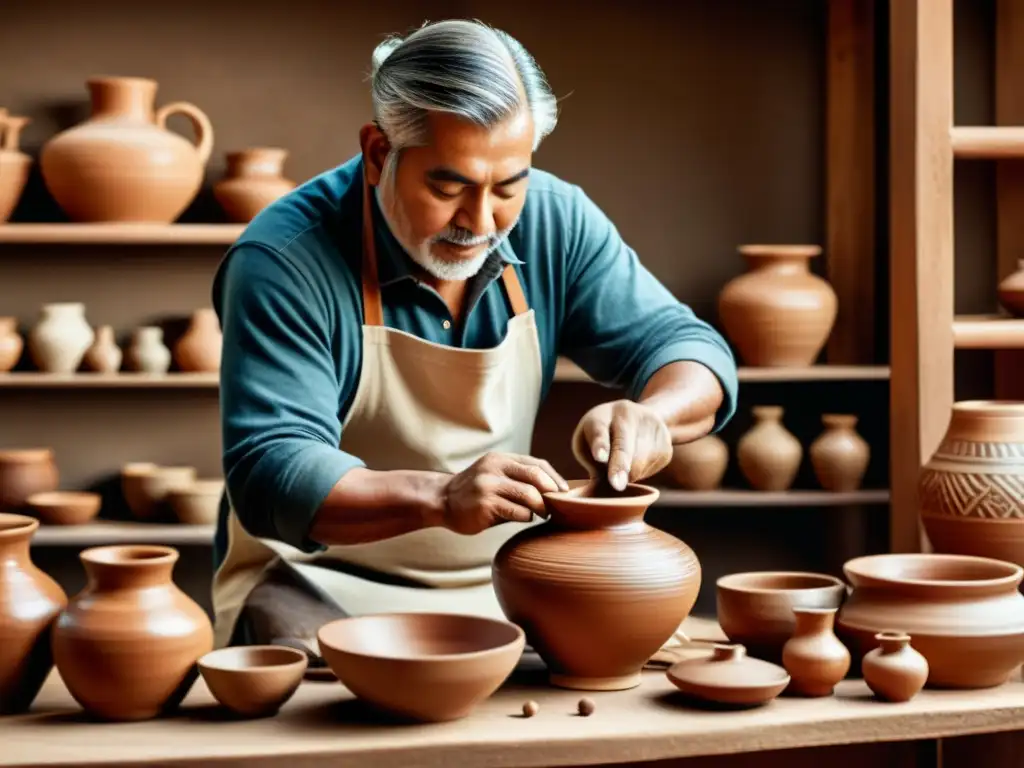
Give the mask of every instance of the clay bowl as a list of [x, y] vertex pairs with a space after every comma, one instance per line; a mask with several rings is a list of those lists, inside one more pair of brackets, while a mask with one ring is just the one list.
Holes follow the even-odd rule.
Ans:
[[196, 481], [196, 468], [181, 466], [163, 466], [152, 463], [144, 462], [127, 464], [122, 468], [121, 475], [122, 492], [129, 509], [136, 518], [143, 520], [150, 520], [161, 516], [168, 492], [172, 490], [187, 487]]
[[281, 646], [261, 645], [222, 648], [208, 653], [198, 659], [199, 670], [211, 693], [218, 702], [237, 715], [249, 718], [263, 717], [275, 714], [283, 704], [293, 696], [302, 681], [308, 662], [308, 656], [299, 650]]
[[750, 656], [777, 664], [781, 664], [782, 648], [795, 629], [794, 608], [839, 608], [847, 591], [844, 581], [828, 575], [804, 572], [763, 571], [729, 574], [716, 581], [717, 619], [723, 631], [732, 643], [744, 645]]
[[33, 494], [27, 498], [27, 505], [42, 523], [50, 525], [79, 525], [89, 522], [97, 516], [102, 506], [102, 498], [100, 494], [89, 492], [52, 491]]
[[179, 523], [190, 525], [211, 525], [216, 522], [219, 512], [220, 504], [225, 484], [223, 480], [197, 480], [182, 488], [173, 488], [166, 493], [166, 501]]
[[523, 652], [526, 637], [518, 625], [499, 620], [465, 615], [420, 613], [393, 613], [346, 618], [326, 623], [318, 632], [320, 651], [327, 664], [343, 684], [357, 697], [377, 708], [402, 719], [431, 722], [449, 721], [467, 716], [475, 706], [493, 694], [513, 671]]

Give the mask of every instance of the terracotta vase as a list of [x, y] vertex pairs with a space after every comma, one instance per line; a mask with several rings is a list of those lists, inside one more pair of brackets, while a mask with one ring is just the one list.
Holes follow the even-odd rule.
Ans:
[[15, 512], [25, 509], [29, 497], [36, 493], [52, 491], [57, 489], [59, 482], [59, 474], [52, 449], [47, 448], [17, 449], [0, 450], [0, 511]]
[[782, 656], [783, 665], [792, 678], [788, 692], [806, 697], [820, 697], [832, 695], [834, 688], [847, 674], [851, 665], [851, 654], [834, 633], [835, 608], [794, 608], [795, 626], [794, 633], [784, 646]]
[[295, 182], [283, 176], [283, 168], [289, 152], [285, 149], [268, 147], [257, 147], [227, 153], [227, 176], [214, 186], [214, 195], [231, 221], [241, 223], [248, 222], [265, 207], [294, 188]]
[[911, 637], [905, 633], [896, 631], [887, 631], [876, 634], [875, 638], [879, 645], [866, 654], [862, 662], [862, 674], [867, 685], [880, 699], [896, 703], [908, 701], [920, 692], [926, 682], [929, 670], [927, 660], [911, 646]]
[[672, 461], [663, 471], [671, 483], [685, 490], [704, 491], [717, 489], [720, 485], [728, 464], [729, 452], [726, 443], [716, 435], [708, 435], [690, 443], [674, 445]]
[[0, 224], [9, 220], [22, 194], [30, 173], [33, 158], [19, 149], [20, 134], [22, 130], [30, 121], [27, 117], [8, 115], [6, 110], [0, 109]]
[[[157, 83], [150, 79], [134, 77], [100, 77], [87, 80], [93, 112], [88, 120], [55, 136], [43, 147], [40, 157], [40, 168], [47, 188], [70, 219], [80, 222], [135, 222], [170, 223], [176, 220], [198, 194], [213, 144], [213, 129], [207, 117], [198, 107], [186, 102], [174, 102], [154, 110]], [[196, 134], [196, 145], [165, 128], [168, 117], [180, 113], [189, 119]]]
[[50, 373], [69, 374], [77, 371], [86, 351], [93, 343], [96, 335], [86, 319], [84, 304], [76, 302], [63, 302], [43, 305], [40, 321], [29, 331], [28, 346], [33, 362], [40, 371]]
[[120, 368], [123, 355], [116, 342], [113, 328], [107, 324], [96, 329], [95, 341], [86, 352], [83, 359], [83, 364], [87, 370], [99, 373], [116, 373]]
[[173, 357], [179, 368], [185, 372], [218, 372], [220, 368], [222, 345], [222, 336], [218, 318], [214, 309], [204, 308], [193, 313], [186, 333], [175, 344]]
[[1024, 576], [1022, 567], [995, 559], [939, 554], [884, 554], [854, 558], [843, 566], [853, 590], [839, 612], [836, 623], [837, 634], [857, 660], [879, 645], [876, 634], [897, 627], [913, 637], [915, 647], [929, 663], [928, 687], [978, 689], [1004, 684], [1024, 660], [1024, 596], [1017, 590]]
[[550, 520], [518, 532], [498, 551], [493, 564], [494, 589], [507, 619], [524, 628], [529, 642], [548, 665], [550, 682], [559, 687], [594, 690], [621, 690], [639, 685], [641, 668], [676, 632], [695, 604], [701, 581], [701, 567], [695, 554], [685, 543], [644, 523], [644, 513], [660, 494], [655, 488], [631, 484], [620, 496], [592, 497], [590, 481], [573, 481], [568, 492], [545, 494]]
[[860, 488], [870, 460], [870, 449], [867, 443], [856, 431], [857, 416], [845, 414], [824, 414], [821, 419], [825, 429], [811, 445], [809, 449], [809, 456], [818, 481], [825, 490], [837, 492], [853, 491]]
[[16, 365], [22, 354], [24, 342], [17, 330], [17, 319], [13, 317], [0, 317], [0, 373], [7, 373]]
[[71, 695], [88, 713], [107, 720], [138, 720], [151, 718], [174, 709], [187, 693], [197, 676], [197, 660], [213, 648], [213, 628], [205, 612], [172, 582], [172, 572], [179, 553], [171, 547], [147, 545], [95, 547], [80, 553], [88, 582], [58, 618], [53, 631], [53, 650], [56, 667]]
[[1024, 402], [965, 401], [953, 404], [951, 419], [940, 445], [922, 471], [919, 487], [919, 507], [924, 527], [934, 550], [943, 553], [985, 556], [1024, 565]]
[[131, 341], [126, 353], [126, 359], [131, 370], [150, 374], [163, 374], [168, 371], [171, 361], [171, 352], [163, 342], [163, 330], [157, 326], [146, 326], [135, 329]]
[[751, 408], [756, 424], [741, 437], [737, 445], [737, 460], [742, 473], [753, 488], [762, 491], [781, 491], [789, 489], [794, 481], [803, 458], [803, 449], [798, 439], [781, 424], [785, 409], [779, 406], [756, 406]]
[[718, 310], [725, 334], [735, 346], [744, 363], [751, 366], [798, 367], [813, 365], [829, 336], [837, 316], [837, 297], [829, 283], [810, 272], [808, 260], [821, 254], [821, 247], [812, 245], [745, 245], [738, 249], [748, 262], [748, 272], [728, 282], [719, 295]]
[[40, 524], [38, 520], [25, 516], [0, 513], [0, 714], [5, 715], [27, 711], [53, 666], [50, 642], [50, 631], [56, 616], [67, 604], [67, 597], [59, 584], [32, 563], [30, 555], [30, 540]]
[[997, 291], [998, 301], [1010, 314], [1016, 317], [1024, 317], [1024, 259], [1018, 261], [1018, 270], [1000, 281]]

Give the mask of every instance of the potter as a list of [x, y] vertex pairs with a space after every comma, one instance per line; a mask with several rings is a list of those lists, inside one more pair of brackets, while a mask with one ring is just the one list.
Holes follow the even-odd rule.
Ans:
[[649, 478], [669, 464], [674, 446], [716, 431], [735, 413], [737, 367], [724, 339], [656, 280], [595, 201], [576, 185], [533, 166], [533, 153], [557, 123], [557, 101], [535, 60], [510, 36], [475, 22], [446, 20], [385, 41], [372, 54], [372, 119], [360, 130], [358, 155], [298, 186], [260, 211], [224, 257], [214, 281], [213, 300], [222, 328], [221, 397], [226, 488], [215, 540], [214, 604], [218, 645], [281, 642], [307, 649], [317, 665], [316, 629], [338, 616], [397, 611], [451, 612], [503, 618], [490, 577], [493, 555], [513, 534], [544, 519], [544, 493], [566, 489], [566, 480], [542, 458], [529, 456], [536, 412], [552, 381], [558, 355], [569, 357], [597, 381], [623, 392], [583, 415], [572, 438], [578, 461], [617, 488]]

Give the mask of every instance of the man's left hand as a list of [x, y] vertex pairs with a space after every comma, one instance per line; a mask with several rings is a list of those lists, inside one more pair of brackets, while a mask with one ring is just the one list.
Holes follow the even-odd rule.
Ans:
[[607, 470], [607, 479], [615, 490], [624, 490], [628, 483], [641, 481], [652, 476], [669, 464], [673, 453], [672, 439], [666, 423], [652, 408], [629, 400], [618, 400], [596, 406], [586, 413], [575, 430], [572, 443], [575, 457], [596, 476]]

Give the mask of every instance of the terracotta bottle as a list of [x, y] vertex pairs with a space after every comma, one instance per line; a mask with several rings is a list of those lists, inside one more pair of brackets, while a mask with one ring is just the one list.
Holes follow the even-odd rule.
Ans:
[[494, 587], [500, 604], [508, 619], [525, 629], [528, 641], [548, 665], [550, 682], [559, 687], [593, 690], [620, 690], [640, 685], [642, 667], [675, 633], [696, 602], [702, 573], [696, 555], [685, 543], [643, 522], [645, 511], [660, 495], [655, 488], [632, 484], [620, 495], [593, 498], [590, 481], [574, 481], [569, 491], [544, 495], [550, 515], [548, 521], [518, 532], [498, 551], [493, 564]]
[[47, 448], [0, 450], [0, 512], [15, 512], [24, 508], [29, 497], [33, 494], [57, 490], [59, 481], [59, 474], [53, 451]]
[[997, 291], [999, 303], [1012, 315], [1018, 317], [1024, 316], [1024, 259], [1018, 261], [1018, 267], [1017, 271], [1006, 277], [999, 283]]
[[827, 340], [836, 319], [837, 299], [832, 286], [809, 271], [809, 260], [821, 254], [821, 247], [813, 245], [743, 245], [738, 250], [748, 261], [748, 272], [728, 282], [720, 294], [718, 302], [719, 316], [726, 334], [745, 364], [752, 366], [797, 367], [813, 365]]
[[728, 465], [729, 451], [724, 441], [716, 435], [708, 435], [692, 442], [673, 446], [673, 458], [664, 471], [672, 483], [681, 488], [693, 491], [704, 491], [717, 489], [720, 485]]
[[53, 666], [50, 642], [50, 631], [57, 614], [67, 605], [67, 597], [57, 582], [35, 566], [30, 557], [30, 540], [40, 524], [38, 520], [25, 516], [0, 513], [0, 714], [10, 714], [27, 711]]
[[22, 194], [30, 173], [33, 158], [19, 149], [20, 131], [31, 121], [26, 117], [9, 115], [4, 109], [0, 109], [0, 223], [8, 222]]
[[880, 646], [867, 653], [862, 661], [862, 671], [865, 682], [874, 693], [881, 699], [892, 702], [902, 702], [909, 701], [921, 691], [927, 681], [929, 669], [926, 659], [910, 645], [911, 639], [906, 633], [894, 631], [876, 633], [875, 638]]
[[[154, 110], [158, 84], [152, 79], [136, 77], [98, 77], [87, 80], [93, 112], [88, 120], [55, 136], [43, 147], [40, 157], [40, 168], [47, 188], [70, 219], [80, 222], [137, 222], [170, 223], [176, 220], [198, 194], [213, 144], [213, 129], [207, 117], [198, 107], [186, 102], [174, 102]], [[169, 116], [180, 113], [189, 119], [196, 135], [196, 145], [165, 128]]]
[[147, 545], [93, 547], [79, 553], [88, 579], [85, 587], [59, 616], [53, 631], [53, 650], [56, 666], [71, 695], [89, 713], [108, 720], [140, 720], [154, 717], [177, 707], [196, 679], [198, 658], [213, 648], [212, 624], [204, 611], [172, 582], [172, 572], [179, 553], [171, 547]]
[[86, 320], [84, 304], [76, 302], [63, 302], [43, 305], [40, 321], [29, 331], [28, 346], [33, 361], [40, 372], [68, 374], [77, 371], [86, 351], [94, 341], [95, 333]]
[[116, 342], [113, 328], [107, 324], [96, 329], [95, 341], [86, 352], [83, 359], [83, 364], [87, 370], [100, 373], [114, 373], [120, 369], [123, 355]]
[[742, 473], [754, 489], [762, 491], [781, 491], [789, 489], [794, 481], [802, 460], [803, 449], [799, 441], [782, 424], [784, 410], [781, 406], [755, 406], [751, 409], [756, 424], [741, 437], [737, 445], [737, 460]]
[[288, 155], [288, 150], [272, 147], [257, 147], [227, 153], [227, 176], [214, 186], [214, 195], [231, 221], [241, 223], [248, 222], [267, 205], [296, 187], [295, 182], [283, 176], [283, 167]]
[[0, 373], [7, 373], [16, 365], [22, 354], [24, 342], [17, 330], [17, 319], [13, 317], [0, 317]]
[[794, 634], [783, 647], [783, 665], [792, 678], [788, 691], [802, 696], [817, 697], [832, 695], [834, 688], [847, 674], [851, 665], [851, 654], [834, 633], [834, 624], [837, 608], [794, 608], [795, 626]]
[[171, 360], [171, 351], [163, 344], [163, 330], [157, 326], [144, 326], [134, 330], [130, 344], [126, 352], [126, 359], [132, 371], [153, 374], [163, 374], [168, 371]]
[[815, 473], [821, 486], [826, 490], [838, 492], [857, 490], [861, 485], [870, 460], [870, 447], [856, 431], [857, 417], [853, 415], [841, 414], [824, 414], [822, 420], [825, 430], [810, 446], [809, 455]]
[[220, 368], [222, 345], [222, 337], [218, 317], [213, 309], [206, 308], [197, 310], [192, 314], [189, 326], [184, 335], [179, 339], [174, 348], [174, 360], [183, 372], [218, 372]]

